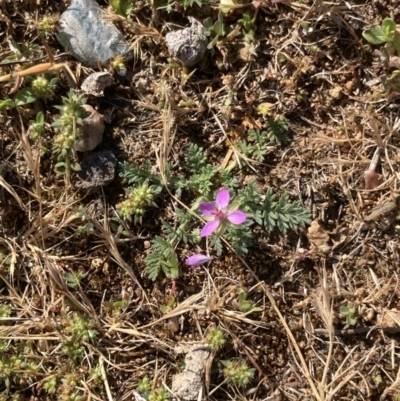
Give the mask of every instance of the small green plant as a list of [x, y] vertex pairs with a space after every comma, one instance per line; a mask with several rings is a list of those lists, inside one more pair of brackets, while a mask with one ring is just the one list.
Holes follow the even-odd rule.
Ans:
[[243, 13], [242, 18], [237, 21], [242, 24], [244, 27], [246, 31], [248, 31], [252, 30], [256, 20], [256, 16], [254, 14], [253, 18], [248, 12], [244, 12], [246, 13]]
[[52, 377], [45, 379], [44, 383], [43, 384], [43, 388], [50, 394], [55, 394], [57, 390], [58, 386], [57, 376], [53, 376]]
[[268, 188], [264, 201], [261, 205], [259, 217], [263, 220], [264, 227], [268, 233], [272, 232], [274, 228], [278, 228], [283, 234], [286, 234], [288, 230], [298, 231], [299, 229], [304, 227], [311, 222], [311, 218], [309, 212], [301, 206], [300, 202], [298, 201], [289, 202], [289, 195], [284, 192], [277, 200], [277, 195], [273, 193], [271, 188]]
[[249, 368], [245, 360], [230, 360], [226, 361], [221, 361], [222, 367], [223, 365], [222, 372], [228, 383], [235, 385], [239, 387], [247, 387], [250, 383], [253, 378], [255, 372], [255, 368]]
[[137, 390], [142, 394], [145, 399], [148, 399], [151, 389], [152, 383], [148, 376], [144, 376], [144, 377], [138, 380], [138, 385]]
[[54, 107], [60, 110], [61, 115], [51, 126], [58, 128], [59, 132], [54, 139], [53, 152], [56, 156], [57, 162], [55, 166], [55, 170], [57, 173], [69, 175], [72, 170], [80, 171], [80, 167], [77, 159], [74, 144], [80, 138], [81, 130], [80, 124], [82, 123], [82, 119], [86, 117], [87, 113], [83, 107], [86, 102], [86, 99], [83, 94], [77, 94], [71, 90], [67, 97], [62, 97], [63, 101], [63, 105]]
[[58, 82], [58, 78], [50, 78], [45, 75], [40, 75], [33, 78], [30, 78], [31, 82], [31, 89], [33, 96], [37, 99], [49, 99], [53, 96]]
[[44, 124], [44, 113], [41, 111], [37, 113], [35, 120], [31, 120], [30, 123], [31, 130], [31, 134], [33, 138], [42, 137], [45, 135]]
[[346, 317], [346, 323], [351, 326], [356, 325], [357, 321], [357, 319], [355, 316], [356, 312], [356, 308], [354, 304], [350, 302], [349, 302], [347, 306], [341, 306], [340, 309], [340, 314], [341, 314]]
[[161, 188], [154, 186], [149, 186], [147, 182], [145, 182], [139, 187], [130, 189], [126, 200], [122, 202], [116, 206], [117, 211], [122, 218], [130, 220], [132, 215], [134, 218], [134, 223], [142, 223], [142, 218], [148, 206], [157, 206], [153, 201], [154, 197], [159, 194]]
[[205, 337], [205, 342], [210, 345], [213, 349], [219, 349], [223, 347], [227, 342], [226, 338], [223, 332], [219, 326], [214, 326], [209, 329]]
[[170, 399], [170, 395], [168, 391], [166, 389], [162, 388], [158, 388], [150, 392], [149, 396], [148, 397], [148, 401], [165, 401]]
[[153, 250], [146, 258], [146, 265], [147, 263], [146, 271], [150, 279], [154, 281], [162, 270], [166, 277], [173, 279], [179, 277], [179, 273], [178, 260], [174, 249], [172, 245], [159, 236], [155, 236], [152, 242], [152, 246]]
[[59, 20], [59, 15], [46, 15], [39, 21], [38, 26], [38, 28], [39, 34], [47, 39], [56, 31], [57, 24]]
[[203, 22], [203, 27], [204, 25], [203, 31], [204, 35], [208, 37], [208, 36], [213, 37], [212, 41], [207, 45], [208, 49], [212, 49], [217, 43], [220, 38], [227, 35], [228, 31], [223, 21], [224, 17], [224, 14], [221, 10], [218, 15], [218, 19], [214, 22], [210, 16]]
[[80, 283], [83, 277], [82, 273], [78, 272], [77, 273], [74, 272], [70, 273], [64, 273], [64, 278], [69, 288], [76, 288]]
[[113, 8], [115, 13], [126, 18], [129, 17], [134, 7], [135, 1], [129, 0], [110, 0], [109, 2], [112, 7]]
[[254, 307], [254, 302], [248, 299], [247, 298], [247, 294], [243, 289], [239, 289], [239, 307], [242, 312], [261, 312], [263, 309], [260, 307]]
[[388, 50], [389, 54], [393, 54], [397, 53], [398, 56], [400, 56], [400, 33], [397, 29], [396, 24], [391, 18], [387, 18], [382, 21], [382, 27], [376, 26], [364, 31], [362, 34], [365, 39], [370, 43], [374, 45], [385, 44], [385, 48]]
[[68, 341], [64, 343], [63, 348], [64, 353], [69, 356], [73, 360], [80, 360], [83, 356], [85, 352], [83, 342], [93, 342], [98, 334], [97, 331], [92, 328], [92, 323], [77, 313], [73, 313], [70, 317], [63, 319], [62, 325], [64, 329], [65, 334], [69, 336]]

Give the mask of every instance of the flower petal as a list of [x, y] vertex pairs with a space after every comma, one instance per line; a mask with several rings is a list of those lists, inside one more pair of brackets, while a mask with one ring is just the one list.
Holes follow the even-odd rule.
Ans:
[[187, 264], [191, 266], [198, 266], [203, 264], [211, 260], [212, 258], [209, 256], [204, 255], [200, 254], [195, 254], [186, 259], [186, 264]]
[[219, 191], [216, 197], [216, 204], [220, 209], [225, 210], [226, 210], [230, 200], [230, 195], [228, 190], [223, 189]]
[[233, 224], [239, 225], [245, 222], [247, 218], [247, 216], [245, 212], [238, 210], [230, 212], [227, 216], [227, 219]]
[[220, 220], [214, 220], [205, 224], [205, 225], [201, 231], [200, 234], [201, 237], [208, 236], [214, 232], [215, 231], [216, 231], [220, 224]]
[[217, 212], [217, 210], [215, 204], [210, 202], [203, 202], [199, 204], [199, 209], [202, 214], [206, 216], [212, 216], [213, 214], [213, 213]]

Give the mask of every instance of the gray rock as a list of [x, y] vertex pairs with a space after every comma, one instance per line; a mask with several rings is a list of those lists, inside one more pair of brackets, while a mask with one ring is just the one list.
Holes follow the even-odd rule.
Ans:
[[104, 89], [113, 84], [113, 75], [108, 72], [96, 72], [89, 75], [84, 81], [81, 86], [81, 90], [86, 94], [92, 95], [98, 97], [104, 96]]
[[166, 35], [166, 40], [167, 46], [171, 55], [177, 58], [185, 65], [192, 66], [202, 60], [207, 49], [208, 40], [203, 33], [201, 24], [193, 18], [190, 18], [191, 23], [191, 27], [171, 32]]
[[104, 19], [102, 13], [100, 6], [93, 0], [72, 0], [71, 4], [61, 16], [59, 22], [60, 26], [57, 38], [60, 44], [75, 57], [85, 65], [91, 67], [96, 68], [99, 64], [104, 65], [113, 59], [120, 55], [126, 60], [133, 58], [133, 52], [129, 50], [129, 45], [125, 40], [121, 33], [111, 22]]
[[196, 344], [191, 347], [187, 353], [185, 359], [185, 367], [184, 371], [173, 376], [171, 389], [173, 394], [181, 401], [195, 401], [199, 399], [199, 393], [202, 389], [204, 385], [204, 375], [207, 363], [210, 357], [212, 357], [212, 348], [205, 344]]
[[76, 184], [77, 187], [89, 189], [95, 189], [109, 184], [114, 180], [116, 171], [117, 160], [114, 154], [110, 151], [103, 151], [101, 152], [97, 152], [87, 156], [81, 163], [81, 169], [78, 173], [79, 180]]

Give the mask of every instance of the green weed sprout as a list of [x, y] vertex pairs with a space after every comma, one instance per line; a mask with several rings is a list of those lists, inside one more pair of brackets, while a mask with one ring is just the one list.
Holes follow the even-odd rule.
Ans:
[[165, 401], [170, 399], [170, 395], [168, 391], [166, 389], [162, 388], [158, 388], [150, 392], [149, 396], [148, 397], [148, 401]]
[[224, 376], [228, 383], [235, 385], [239, 387], [247, 387], [250, 383], [253, 378], [255, 372], [255, 368], [249, 368], [245, 360], [229, 360], [227, 361], [220, 361], [223, 367], [222, 372]]
[[113, 9], [115, 13], [125, 18], [129, 17], [129, 16], [133, 10], [135, 1], [129, 0], [110, 0], [109, 2]]
[[242, 312], [261, 312], [263, 308], [258, 307], [254, 307], [254, 305], [252, 301], [248, 299], [247, 298], [247, 294], [243, 289], [239, 289], [239, 307]]
[[144, 376], [143, 378], [139, 379], [138, 384], [137, 390], [140, 392], [145, 399], [148, 399], [150, 394], [152, 383], [148, 376]]
[[157, 187], [153, 186], [149, 186], [147, 182], [145, 182], [139, 187], [131, 189], [130, 193], [128, 193], [126, 200], [118, 204], [116, 207], [118, 213], [122, 218], [130, 220], [132, 215], [134, 217], [134, 223], [142, 223], [142, 218], [148, 206], [156, 206], [156, 204], [152, 201], [159, 191]]
[[146, 258], [146, 272], [151, 280], [155, 281], [161, 270], [167, 278], [174, 279], [179, 277], [179, 273], [178, 260], [174, 249], [171, 243], [167, 242], [162, 237], [157, 236], [152, 240], [153, 252], [149, 254]]
[[214, 326], [209, 329], [206, 334], [205, 339], [206, 343], [210, 345], [213, 349], [219, 349], [223, 347], [227, 342], [226, 338], [223, 332], [219, 326]]
[[341, 306], [340, 309], [340, 314], [341, 314], [346, 317], [346, 321], [347, 325], [351, 326], [356, 325], [357, 321], [357, 319], [355, 316], [356, 312], [356, 308], [354, 304], [350, 302], [349, 302], [347, 306]]
[[54, 78], [50, 79], [45, 75], [40, 75], [32, 79], [31, 86], [33, 95], [38, 99], [49, 99], [53, 96], [58, 82], [58, 78]]
[[208, 44], [207, 48], [212, 49], [216, 44], [220, 38], [227, 35], [228, 31], [223, 21], [224, 17], [224, 14], [221, 10], [218, 15], [218, 19], [214, 23], [211, 16], [204, 20], [203, 25], [203, 33], [205, 36], [209, 36], [213, 37], [212, 41]]
[[58, 385], [57, 378], [56, 376], [52, 376], [44, 381], [43, 386], [44, 389], [50, 394], [55, 394], [57, 390]]
[[55, 32], [59, 17], [58, 15], [46, 15], [41, 19], [43, 20], [39, 21], [38, 26], [39, 35], [43, 36], [48, 39], [51, 35]]
[[365, 39], [370, 43], [374, 45], [384, 44], [385, 42], [385, 47], [391, 56], [396, 53], [400, 57], [400, 33], [397, 29], [396, 24], [391, 18], [387, 18], [382, 21], [382, 27], [376, 26], [364, 31], [362, 34]]
[[35, 120], [31, 120], [30, 122], [31, 134], [33, 138], [42, 137], [45, 135], [44, 126], [44, 113], [41, 111], [37, 113]]
[[76, 141], [80, 138], [81, 129], [79, 125], [88, 114], [82, 106], [86, 103], [86, 99], [83, 94], [77, 94], [71, 90], [67, 97], [62, 97], [63, 101], [63, 105], [54, 107], [60, 110], [61, 114], [59, 118], [51, 125], [54, 127], [59, 128], [60, 131], [54, 140], [53, 151], [57, 158], [55, 169], [57, 173], [70, 175], [72, 169], [73, 170], [79, 171], [80, 167], [76, 158], [76, 154], [74, 146]]

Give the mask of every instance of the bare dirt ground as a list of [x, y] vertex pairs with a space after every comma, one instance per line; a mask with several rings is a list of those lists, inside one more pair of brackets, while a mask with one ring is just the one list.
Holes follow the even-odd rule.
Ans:
[[[111, 66], [100, 67], [116, 78], [103, 97], [85, 96], [87, 102], [104, 116], [106, 127], [103, 141], [96, 150], [113, 152], [120, 165], [113, 183], [90, 190], [77, 186], [77, 173], [57, 174], [55, 141], [58, 131], [52, 125], [59, 117], [61, 104], [71, 89], [71, 78], [61, 69], [48, 75], [59, 78], [51, 92], [28, 104], [1, 103], [30, 85], [29, 79], [0, 82], [0, 400], [168, 400], [184, 394], [173, 378], [188, 372], [192, 345], [205, 347], [193, 374], [189, 388], [200, 384], [198, 400], [400, 400], [400, 372], [398, 335], [400, 331], [399, 242], [399, 106], [396, 55], [386, 58], [383, 44], [371, 45], [361, 34], [389, 17], [400, 24], [400, 1], [266, 1], [231, 3], [223, 18], [224, 31], [200, 63], [188, 68], [169, 55], [165, 40], [166, 33], [189, 26], [188, 15], [202, 22], [208, 17], [217, 22], [220, 3], [175, 1], [168, 3], [137, 0], [130, 15], [118, 15], [110, 5], [99, 1], [99, 5], [132, 45], [134, 57], [125, 63], [126, 75], [121, 75]], [[67, 63], [79, 86], [93, 70], [83, 66], [62, 48], [55, 38], [58, 16], [68, 7], [69, 1], [0, 1], [0, 77], [48, 62], [49, 49], [56, 63]], [[264, 200], [269, 189], [279, 197], [286, 192], [285, 204], [295, 204], [309, 216], [307, 224], [286, 230], [258, 225], [247, 202], [251, 240], [238, 254], [233, 230], [219, 245], [198, 236], [201, 221], [195, 201], [213, 198], [222, 186], [238, 197], [251, 184]], [[159, 189], [146, 198], [143, 212], [121, 217], [121, 207], [132, 185], [124, 171], [133, 163], [153, 180], [159, 177]], [[269, 131], [272, 120], [287, 123], [287, 141], [269, 140], [260, 157], [246, 155], [241, 143], [253, 144], [250, 131]], [[200, 177], [192, 186], [187, 158], [190, 144], [196, 144], [221, 175]], [[149, 270], [149, 255], [156, 255], [155, 236], [170, 243], [177, 265], [159, 264], [160, 271]], [[184, 262], [193, 253], [206, 253], [207, 248], [213, 258], [207, 265], [191, 267]], [[32, 127], [40, 112], [44, 117], [43, 132], [36, 136]], [[77, 154], [79, 164], [85, 155]]]

